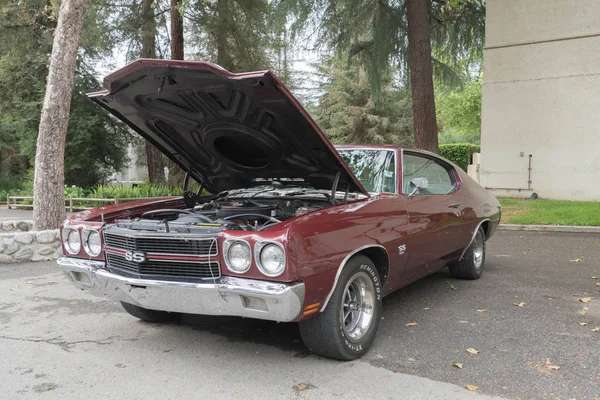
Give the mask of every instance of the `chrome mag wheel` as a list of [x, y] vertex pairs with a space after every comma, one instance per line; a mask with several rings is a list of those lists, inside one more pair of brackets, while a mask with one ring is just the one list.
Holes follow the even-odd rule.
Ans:
[[479, 230], [476, 235], [475, 239], [473, 243], [473, 261], [475, 269], [480, 270], [483, 264], [484, 245], [485, 247], [483, 234], [481, 230]]
[[368, 330], [372, 323], [374, 312], [374, 307], [376, 300], [376, 291], [372, 279], [364, 272], [357, 272], [348, 280], [342, 297], [340, 317], [341, 321], [341, 326], [346, 337], [351, 341], [355, 343], [361, 340]]

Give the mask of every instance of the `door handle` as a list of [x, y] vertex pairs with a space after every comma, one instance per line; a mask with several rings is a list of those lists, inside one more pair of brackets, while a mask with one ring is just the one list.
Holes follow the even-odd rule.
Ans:
[[460, 208], [460, 203], [451, 203], [453, 204], [449, 204], [448, 207], [451, 208], [456, 208], [454, 209]]

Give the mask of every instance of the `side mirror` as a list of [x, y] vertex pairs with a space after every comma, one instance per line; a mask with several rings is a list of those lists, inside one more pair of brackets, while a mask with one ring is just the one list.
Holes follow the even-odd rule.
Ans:
[[411, 187], [415, 187], [414, 188], [409, 195], [410, 196], [414, 195], [417, 191], [428, 188], [428, 182], [427, 178], [415, 178], [410, 181]]

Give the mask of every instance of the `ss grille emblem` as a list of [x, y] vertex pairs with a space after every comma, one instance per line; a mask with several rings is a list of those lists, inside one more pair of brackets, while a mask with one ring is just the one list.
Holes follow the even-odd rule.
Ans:
[[127, 251], [125, 254], [125, 259], [128, 261], [132, 261], [137, 263], [141, 263], [145, 261], [146, 261], [146, 255], [144, 252], [132, 251]]

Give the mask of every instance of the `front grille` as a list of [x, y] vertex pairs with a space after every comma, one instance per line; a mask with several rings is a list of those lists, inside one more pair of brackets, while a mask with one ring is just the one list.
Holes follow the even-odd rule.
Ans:
[[142, 263], [137, 263], [133, 261], [127, 261], [123, 256], [110, 253], [106, 253], [107, 259], [107, 268], [113, 273], [129, 275], [134, 277], [145, 278], [149, 278], [153, 277], [160, 278], [177, 278], [200, 279], [208, 279], [220, 277], [220, 272], [219, 263], [215, 261], [189, 262], [174, 261], [148, 260]]
[[188, 238], [150, 237], [141, 237], [127, 236], [108, 233], [104, 233], [105, 246], [108, 248], [129, 251], [139, 251], [154, 254], [181, 255], [204, 256], [215, 256], [219, 253], [216, 238]]

